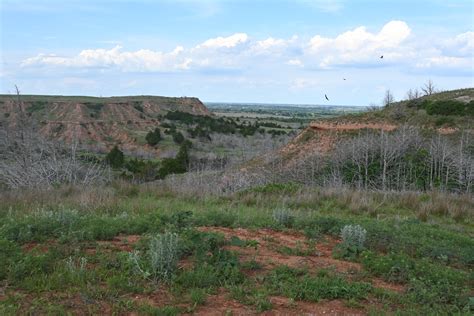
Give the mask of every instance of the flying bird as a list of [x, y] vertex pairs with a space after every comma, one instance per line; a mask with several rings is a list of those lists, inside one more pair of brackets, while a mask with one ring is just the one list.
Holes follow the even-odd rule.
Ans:
[[347, 78], [343, 78], [344, 82], [346, 79]]
[[380, 59], [383, 59], [384, 56], [382, 55], [381, 54]]
[[330, 101], [329, 100], [329, 99], [325, 93], [325, 96], [326, 100]]

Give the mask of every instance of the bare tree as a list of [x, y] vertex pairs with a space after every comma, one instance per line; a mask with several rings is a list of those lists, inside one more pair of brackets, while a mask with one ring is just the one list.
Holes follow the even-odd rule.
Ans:
[[389, 89], [387, 89], [385, 93], [385, 95], [383, 101], [383, 105], [386, 107], [390, 106], [395, 100], [394, 99], [393, 95]]
[[406, 98], [409, 100], [411, 100], [418, 99], [420, 96], [419, 90], [415, 88], [416, 89], [409, 89], [407, 92]]
[[52, 186], [66, 183], [71, 184], [89, 184], [104, 181], [107, 177], [107, 169], [98, 163], [86, 163], [79, 158], [77, 140], [69, 146], [44, 138], [40, 133], [35, 121], [27, 113], [25, 103], [21, 101], [19, 89], [15, 86], [16, 95], [11, 104], [14, 112], [8, 121], [4, 121], [0, 126], [0, 184], [10, 188], [32, 187], [43, 188], [48, 188]]
[[426, 84], [422, 87], [421, 88], [422, 92], [423, 90], [424, 95], [431, 95], [436, 92], [435, 87], [431, 79], [430, 78]]

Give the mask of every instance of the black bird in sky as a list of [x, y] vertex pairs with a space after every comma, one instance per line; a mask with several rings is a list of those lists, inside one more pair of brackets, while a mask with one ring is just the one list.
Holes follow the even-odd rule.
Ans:
[[383, 59], [384, 56], [382, 55], [381, 54], [380, 59]]
[[330, 101], [329, 100], [329, 99], [325, 93], [325, 96], [326, 100]]
[[344, 82], [346, 79], [347, 78], [343, 78]]

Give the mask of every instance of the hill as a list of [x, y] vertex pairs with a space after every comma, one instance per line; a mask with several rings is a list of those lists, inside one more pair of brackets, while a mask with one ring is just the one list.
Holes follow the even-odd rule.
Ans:
[[[196, 115], [210, 115], [209, 111], [198, 98], [186, 97], [179, 98], [156, 96], [137, 96], [115, 97], [60, 96], [30, 95], [21, 95], [20, 102], [25, 111], [39, 123], [39, 128], [42, 134], [50, 138], [70, 142], [76, 139], [82, 144], [103, 150], [117, 144], [123, 148], [130, 151], [139, 149], [149, 151], [154, 151], [154, 149], [145, 145], [145, 136], [147, 132], [160, 125], [161, 117], [171, 111], [177, 111], [189, 113]], [[11, 95], [0, 95], [0, 120], [12, 124], [20, 110], [17, 105], [16, 98]]]
[[315, 120], [288, 144], [279, 151], [287, 160], [298, 160], [316, 152], [324, 154], [330, 152], [339, 141], [350, 138], [366, 130], [379, 131], [392, 131], [401, 126], [412, 126], [433, 132], [437, 132], [441, 134], [458, 134], [462, 131], [472, 132], [474, 125], [474, 88], [468, 88], [441, 92], [411, 100], [403, 100], [382, 108], [374, 109], [369, 109], [365, 112]]

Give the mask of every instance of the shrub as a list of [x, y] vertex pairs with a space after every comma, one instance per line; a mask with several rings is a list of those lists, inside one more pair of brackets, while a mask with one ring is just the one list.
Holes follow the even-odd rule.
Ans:
[[435, 101], [426, 106], [426, 110], [429, 115], [461, 115], [461, 116], [465, 115], [465, 104], [462, 102], [454, 100], [438, 100], [440, 101]]
[[136, 101], [133, 106], [136, 110], [143, 113], [144, 111], [144, 109], [142, 105], [142, 102], [138, 101]]
[[165, 178], [169, 174], [178, 174], [186, 172], [189, 164], [189, 155], [188, 150], [191, 144], [189, 141], [186, 141], [181, 144], [180, 149], [175, 158], [167, 158], [163, 159], [161, 168], [158, 171], [158, 177], [161, 179]]
[[122, 151], [117, 147], [119, 146], [114, 146], [112, 150], [106, 155], [105, 161], [113, 168], [120, 168], [123, 166], [124, 162], [124, 155]]
[[161, 234], [151, 239], [149, 244], [148, 255], [148, 262], [143, 263], [138, 252], [134, 252], [130, 254], [130, 259], [134, 266], [137, 273], [141, 275], [145, 278], [150, 278], [156, 282], [160, 280], [169, 280], [174, 272], [176, 268], [179, 257], [179, 239], [176, 233], [164, 233], [166, 234]]
[[154, 146], [158, 144], [161, 139], [161, 133], [159, 128], [156, 128], [152, 131], [148, 132], [145, 138], [145, 139], [150, 146]]
[[275, 193], [279, 194], [283, 193], [290, 194], [295, 193], [299, 190], [301, 189], [301, 185], [298, 184], [293, 182], [289, 182], [287, 183], [271, 183], [261, 186], [255, 187], [251, 189], [248, 190], [248, 192], [265, 193], [275, 194]]
[[341, 237], [344, 244], [350, 247], [355, 247], [359, 249], [363, 249], [366, 238], [367, 231], [362, 227], [359, 225], [347, 225], [342, 228], [341, 233]]
[[181, 132], [174, 132], [173, 134], [172, 132], [172, 137], [174, 142], [178, 144], [182, 144], [183, 143], [185, 139]]
[[334, 249], [334, 253], [335, 257], [342, 258], [352, 259], [358, 256], [363, 249], [366, 238], [367, 231], [359, 225], [346, 225], [341, 229], [341, 233], [342, 243]]
[[291, 214], [291, 210], [285, 208], [281, 208], [279, 209], [275, 209], [273, 212], [273, 220], [279, 224], [285, 227], [291, 227], [294, 221], [294, 216], [295, 215]]

